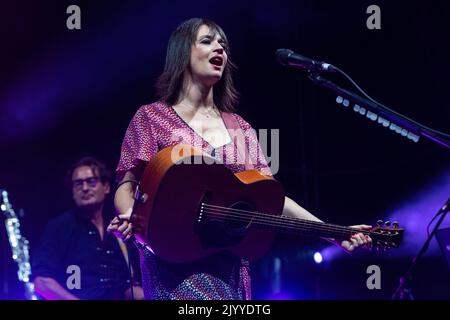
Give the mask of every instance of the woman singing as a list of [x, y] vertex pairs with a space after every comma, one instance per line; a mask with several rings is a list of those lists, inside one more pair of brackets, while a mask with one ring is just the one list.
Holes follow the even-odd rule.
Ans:
[[[168, 46], [164, 71], [156, 84], [161, 99], [154, 103], [142, 106], [137, 112], [129, 125], [123, 141], [120, 160], [117, 169], [118, 181], [140, 180], [145, 165], [159, 150], [182, 142], [189, 143], [215, 157], [220, 157], [228, 169], [235, 173], [251, 168], [259, 170], [266, 175], [272, 174], [258, 143], [256, 135], [249, 124], [244, 119], [234, 112], [237, 102], [237, 95], [231, 76], [234, 66], [230, 59], [230, 53], [228, 41], [221, 27], [209, 20], [195, 18], [184, 22], [172, 33]], [[154, 255], [141, 255], [143, 289], [146, 299], [251, 299], [249, 263], [229, 252], [222, 252], [191, 263], [171, 263], [160, 259]], [[133, 197], [135, 184], [125, 182], [116, 190], [115, 203], [119, 216], [111, 221], [108, 230], [125, 239], [130, 239], [134, 227], [129, 222], [134, 202]], [[282, 215], [317, 221], [321, 221], [286, 196]], [[352, 251], [357, 247], [371, 244], [371, 238], [359, 233], [340, 244], [346, 251]], [[242, 129], [249, 144], [235, 144], [228, 131], [231, 122]], [[250, 165], [241, 162], [235, 154], [249, 154], [251, 161]], [[361, 225], [356, 227], [365, 229], [369, 227]]]

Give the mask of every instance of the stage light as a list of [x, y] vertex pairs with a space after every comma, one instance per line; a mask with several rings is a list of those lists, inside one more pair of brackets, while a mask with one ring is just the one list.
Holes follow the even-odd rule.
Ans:
[[[388, 127], [391, 131], [395, 132], [408, 139], [414, 142], [419, 142], [420, 136], [416, 133], [409, 131], [398, 124], [392, 122], [382, 117], [373, 111], [367, 110], [366, 108], [362, 107], [357, 104], [354, 104], [353, 111], [373, 121], [376, 121], [384, 127]], [[336, 103], [343, 105], [345, 107], [349, 107], [350, 103], [349, 101], [341, 96], [337, 96]]]
[[319, 252], [315, 252], [314, 255], [314, 261], [318, 264], [319, 264], [323, 261], [323, 257], [321, 253]]

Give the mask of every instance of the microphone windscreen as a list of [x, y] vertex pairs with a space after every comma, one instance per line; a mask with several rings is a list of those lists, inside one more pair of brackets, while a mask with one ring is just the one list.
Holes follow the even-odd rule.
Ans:
[[294, 51], [287, 49], [278, 49], [275, 54], [277, 62], [282, 65], [288, 65], [289, 56], [294, 53], [292, 52]]

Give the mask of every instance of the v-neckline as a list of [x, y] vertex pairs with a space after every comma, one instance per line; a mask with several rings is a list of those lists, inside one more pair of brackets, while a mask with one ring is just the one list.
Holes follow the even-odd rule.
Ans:
[[226, 147], [227, 146], [233, 142], [233, 140], [229, 132], [229, 128], [227, 127], [226, 123], [223, 118], [222, 113], [219, 109], [220, 116], [228, 135], [229, 140], [230, 141], [218, 147], [214, 147], [210, 142], [205, 139], [195, 130], [183, 119], [173, 107], [174, 106], [168, 106], [169, 109], [171, 109], [172, 113], [186, 126], [196, 135], [209, 146], [210, 149], [215, 150]]

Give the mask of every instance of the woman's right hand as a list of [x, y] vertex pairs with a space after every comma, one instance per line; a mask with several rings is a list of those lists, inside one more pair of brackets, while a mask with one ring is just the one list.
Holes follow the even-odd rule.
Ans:
[[123, 214], [125, 215], [120, 215], [113, 218], [107, 228], [107, 232], [111, 233], [125, 241], [129, 240], [133, 234], [132, 231], [133, 226], [131, 222], [129, 221], [130, 215], [131, 214]]

